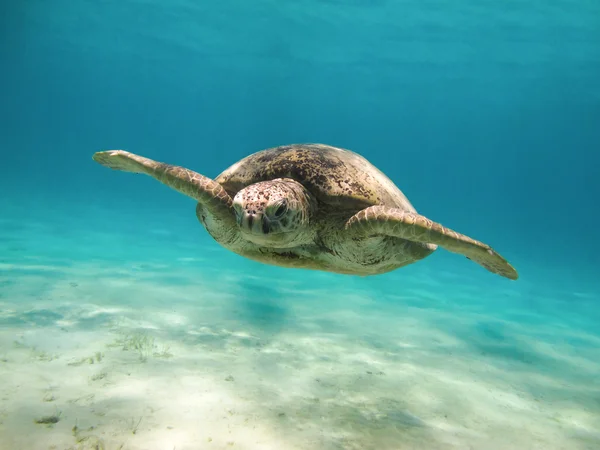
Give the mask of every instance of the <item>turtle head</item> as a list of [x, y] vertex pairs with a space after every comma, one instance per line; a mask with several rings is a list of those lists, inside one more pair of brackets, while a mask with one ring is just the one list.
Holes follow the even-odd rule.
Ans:
[[297, 246], [309, 242], [312, 238], [309, 225], [314, 208], [314, 202], [308, 191], [299, 183], [293, 180], [280, 178], [268, 181], [260, 182], [250, 185], [241, 190], [235, 195], [233, 202], [237, 223], [244, 238], [258, 245], [276, 248], [284, 248]]

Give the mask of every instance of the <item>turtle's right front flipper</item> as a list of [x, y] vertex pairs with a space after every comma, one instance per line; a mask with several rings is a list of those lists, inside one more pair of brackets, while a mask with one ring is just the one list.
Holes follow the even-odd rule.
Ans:
[[386, 235], [396, 237], [410, 241], [438, 245], [451, 252], [462, 254], [491, 272], [513, 280], [518, 279], [518, 273], [504, 258], [488, 245], [452, 230], [417, 213], [383, 206], [377, 205], [365, 209], [352, 216], [345, 225], [345, 229], [355, 237], [366, 237]]
[[217, 220], [224, 229], [232, 229], [236, 226], [235, 213], [232, 206], [232, 199], [222, 186], [213, 180], [202, 175], [182, 167], [162, 163], [122, 150], [97, 151], [93, 156], [93, 160], [104, 166], [117, 170], [135, 173], [142, 173], [150, 176], [173, 189], [198, 201], [206, 211]]

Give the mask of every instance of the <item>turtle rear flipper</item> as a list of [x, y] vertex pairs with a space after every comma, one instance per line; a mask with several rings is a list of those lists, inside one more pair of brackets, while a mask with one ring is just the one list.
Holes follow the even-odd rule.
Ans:
[[185, 168], [158, 162], [123, 150], [108, 150], [94, 153], [92, 159], [102, 165], [115, 170], [146, 174], [175, 190], [198, 201], [201, 209], [217, 220], [223, 231], [232, 230], [236, 226], [235, 213], [232, 206], [232, 199], [220, 184], [209, 178]]
[[396, 237], [415, 242], [428, 243], [438, 245], [449, 251], [461, 254], [482, 266], [491, 272], [513, 280], [518, 279], [518, 273], [503, 257], [493, 250], [490, 246], [447, 228], [423, 216], [416, 213], [383, 206], [372, 206], [360, 211], [349, 219], [345, 226], [346, 230], [358, 237], [365, 237], [386, 235]]

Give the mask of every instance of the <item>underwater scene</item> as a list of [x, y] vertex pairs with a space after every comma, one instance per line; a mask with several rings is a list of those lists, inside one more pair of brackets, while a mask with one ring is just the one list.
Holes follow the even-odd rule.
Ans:
[[600, 155], [600, 3], [586, 0], [444, 2], [437, 0], [220, 0], [25, 1], [1, 2], [0, 21], [0, 450], [167, 450], [226, 449], [255, 450], [480, 450], [600, 450]]

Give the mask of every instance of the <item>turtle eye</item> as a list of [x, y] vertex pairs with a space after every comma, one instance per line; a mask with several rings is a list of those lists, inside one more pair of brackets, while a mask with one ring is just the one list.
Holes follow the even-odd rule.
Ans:
[[278, 218], [282, 216], [286, 213], [288, 208], [286, 203], [284, 202], [276, 209], [275, 213], [275, 217], [279, 217]]

